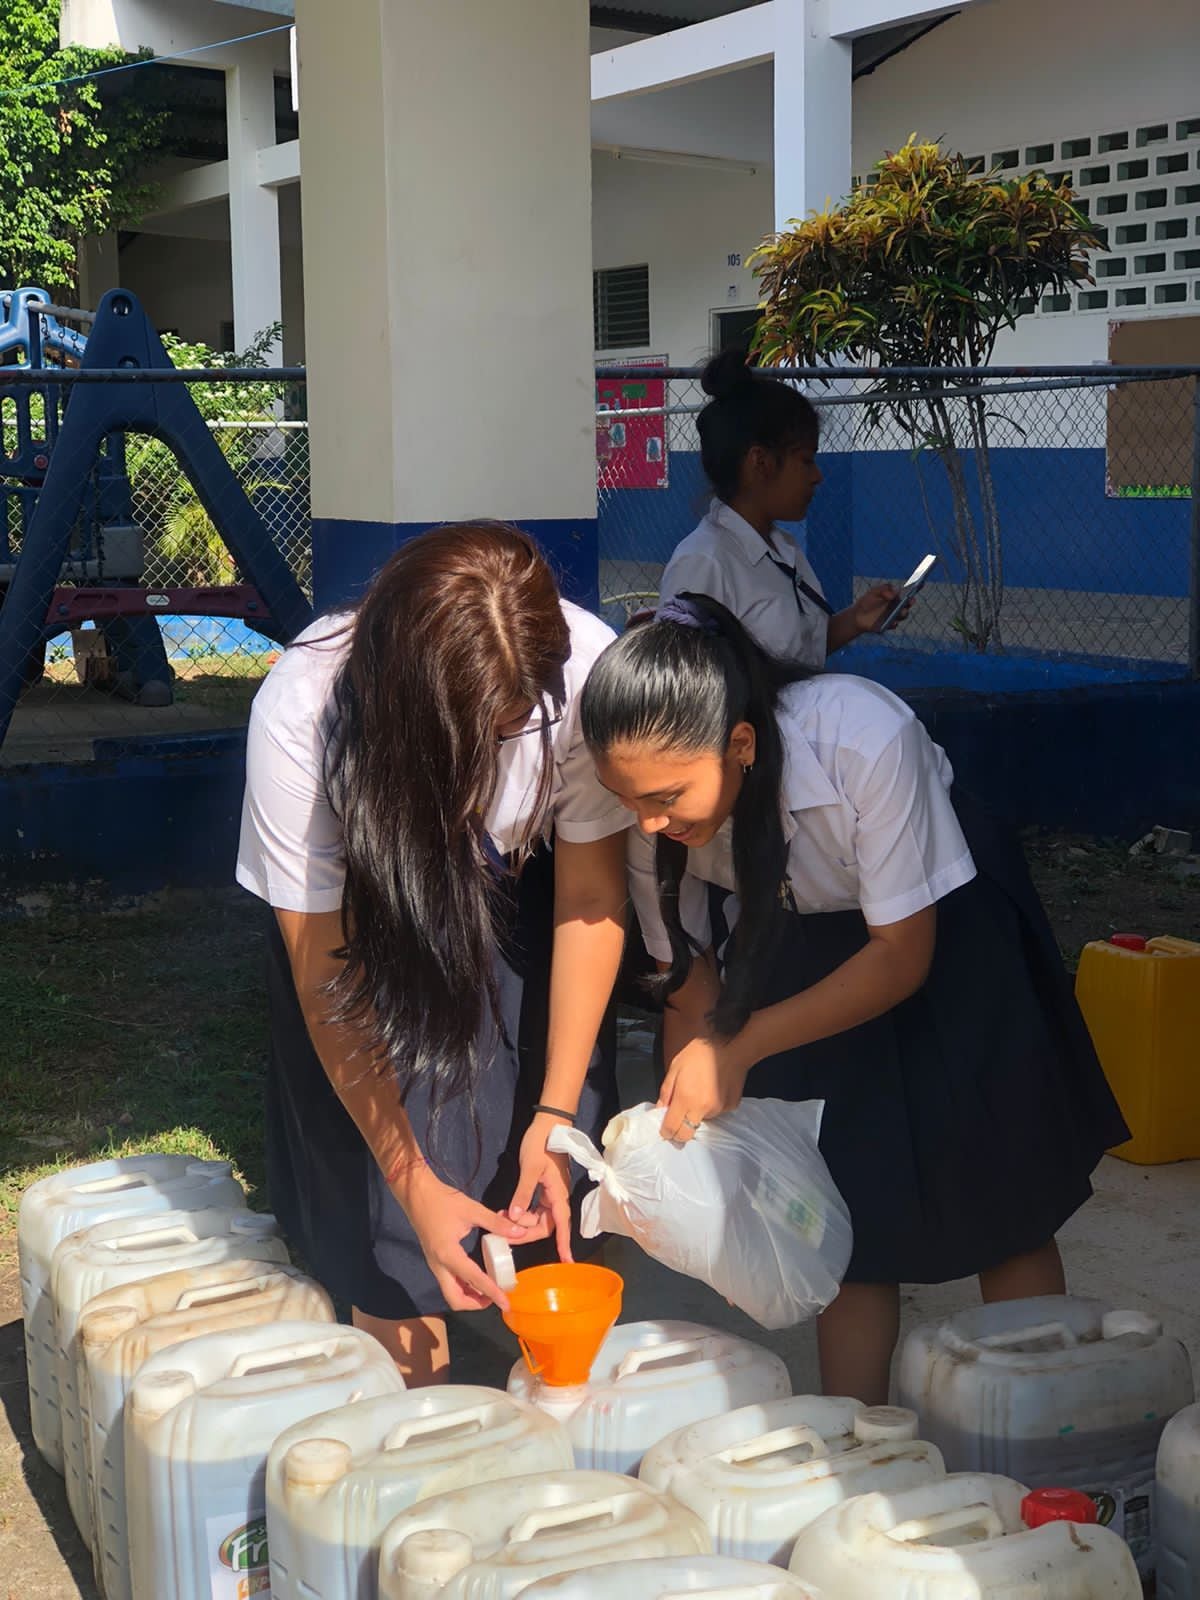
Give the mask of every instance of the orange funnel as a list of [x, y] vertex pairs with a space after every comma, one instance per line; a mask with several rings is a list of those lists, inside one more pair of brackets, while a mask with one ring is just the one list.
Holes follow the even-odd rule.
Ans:
[[508, 1293], [509, 1308], [502, 1319], [516, 1336], [530, 1371], [546, 1385], [561, 1387], [581, 1385], [587, 1382], [595, 1356], [621, 1310], [623, 1281], [617, 1273], [603, 1267], [572, 1263], [561, 1263], [527, 1269], [517, 1274], [515, 1287]]

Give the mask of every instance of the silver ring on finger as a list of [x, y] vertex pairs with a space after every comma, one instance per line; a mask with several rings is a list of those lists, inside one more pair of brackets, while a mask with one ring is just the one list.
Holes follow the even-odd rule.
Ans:
[[682, 1119], [684, 1126], [695, 1132], [699, 1132], [703, 1124], [694, 1122], [685, 1115]]

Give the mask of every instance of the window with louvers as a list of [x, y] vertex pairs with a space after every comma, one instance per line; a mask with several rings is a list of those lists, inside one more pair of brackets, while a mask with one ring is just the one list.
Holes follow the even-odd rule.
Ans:
[[649, 293], [649, 269], [647, 264], [599, 270], [593, 273], [594, 348], [598, 351], [647, 346], [650, 342]]

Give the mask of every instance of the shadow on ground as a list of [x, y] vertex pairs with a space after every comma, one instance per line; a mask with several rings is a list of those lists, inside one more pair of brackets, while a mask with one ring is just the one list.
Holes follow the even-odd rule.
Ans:
[[[93, 1577], [91, 1556], [78, 1535], [69, 1509], [63, 1480], [43, 1461], [35, 1448], [31, 1433], [22, 1324], [19, 1317], [0, 1326], [0, 1399], [9, 1436], [0, 1440], [0, 1483], [7, 1491], [3, 1525], [10, 1552], [6, 1577], [17, 1577], [15, 1554], [19, 1563], [19, 1587], [9, 1592], [34, 1600], [49, 1600], [65, 1593], [64, 1582], [70, 1580], [83, 1600], [93, 1600], [97, 1593]], [[23, 1479], [25, 1492], [16, 1506], [17, 1479]]]

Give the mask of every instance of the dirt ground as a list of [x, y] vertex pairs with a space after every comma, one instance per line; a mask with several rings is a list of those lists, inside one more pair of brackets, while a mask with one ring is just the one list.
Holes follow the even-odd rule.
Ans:
[[[0, 920], [0, 1265], [0, 1600], [96, 1600], [89, 1557], [74, 1531], [61, 1481], [39, 1460], [29, 1435], [15, 1239], [16, 1203], [22, 1188], [41, 1171], [111, 1151], [152, 1147], [229, 1155], [252, 1188], [261, 1182], [261, 1129], [257, 1093], [265, 1047], [259, 974], [263, 919], [247, 896], [175, 896], [117, 915], [72, 901], [50, 902], [26, 919]], [[1058, 837], [1030, 837], [1025, 846], [1067, 962], [1073, 965], [1084, 941], [1119, 931], [1200, 936], [1200, 861], [1128, 856], [1128, 844]], [[1119, 1195], [1110, 1202], [1123, 1214], [1128, 1202]]]

